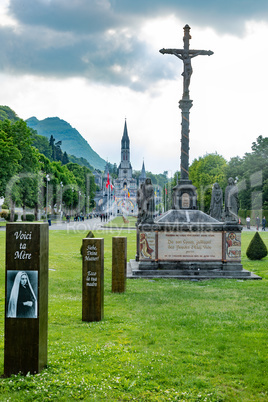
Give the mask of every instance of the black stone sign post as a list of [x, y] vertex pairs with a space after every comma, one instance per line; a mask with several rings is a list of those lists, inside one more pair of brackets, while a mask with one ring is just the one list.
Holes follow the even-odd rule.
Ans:
[[4, 372], [4, 376], [9, 376], [20, 372], [25, 375], [29, 372], [33, 374], [38, 373], [47, 365], [47, 340], [48, 318], [48, 223], [8, 223], [6, 226], [6, 255], [5, 320]]
[[82, 284], [82, 320], [90, 322], [95, 321], [101, 321], [103, 318], [104, 292], [104, 238], [84, 238], [82, 248], [83, 263]]
[[[195, 209], [196, 192], [189, 179], [189, 120], [190, 110], [193, 103], [190, 99], [190, 94], [189, 89], [191, 76], [193, 72], [191, 64], [191, 59], [199, 55], [212, 55], [213, 51], [199, 50], [195, 50], [189, 49], [189, 42], [191, 38], [189, 25], [185, 25], [184, 30], [184, 38], [183, 36], [184, 45], [184, 49], [162, 49], [159, 51], [163, 54], [173, 54], [183, 61], [184, 69], [182, 74], [183, 78], [183, 96], [179, 103], [179, 106], [181, 110], [181, 116], [182, 120], [181, 127], [181, 176], [179, 184], [174, 188], [173, 201], [173, 209]], [[189, 203], [184, 207], [181, 199], [184, 194], [189, 194]], [[185, 188], [181, 187], [186, 184]]]

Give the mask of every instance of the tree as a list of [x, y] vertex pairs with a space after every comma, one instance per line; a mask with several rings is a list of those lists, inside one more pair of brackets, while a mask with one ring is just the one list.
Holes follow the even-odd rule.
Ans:
[[[96, 186], [93, 174], [89, 169], [84, 166], [83, 167], [77, 164], [70, 163], [66, 165], [69, 170], [74, 174], [76, 181], [78, 189], [77, 188], [76, 195], [78, 192], [78, 198], [74, 201], [80, 202], [80, 209], [82, 210], [83, 207], [88, 204], [92, 207], [94, 206], [94, 199], [96, 191]], [[79, 196], [79, 191], [81, 192], [80, 197]]]
[[66, 151], [63, 153], [62, 162], [62, 164], [65, 165], [69, 163], [69, 159], [67, 154]]
[[268, 137], [264, 138], [260, 135], [255, 142], [253, 142], [251, 149], [252, 149], [252, 153], [246, 153], [242, 158], [236, 157], [231, 159], [226, 169], [226, 178], [231, 177], [238, 177], [239, 195], [240, 209], [260, 209], [268, 204], [267, 182], [268, 178]]
[[52, 160], [56, 160], [56, 156], [55, 143], [55, 137], [54, 139], [53, 135], [50, 136], [49, 145], [51, 149], [51, 152]]
[[216, 153], [214, 154], [208, 154], [203, 157], [199, 157], [199, 159], [195, 159], [189, 169], [189, 177], [192, 181], [193, 185], [197, 188], [199, 208], [204, 211], [208, 213], [209, 212], [211, 197], [213, 183], [217, 182], [222, 188], [226, 186], [227, 182], [226, 178], [225, 171], [227, 164], [226, 160], [221, 156]]
[[39, 150], [40, 154], [41, 153], [51, 160], [52, 160], [52, 150], [49, 143], [48, 139], [46, 137], [39, 135], [38, 135], [36, 131], [30, 128], [32, 140], [32, 145]]
[[11, 199], [18, 190], [19, 194], [19, 200], [15, 200], [21, 203], [23, 210], [24, 218], [26, 213], [26, 206], [33, 208], [36, 205], [38, 192], [38, 181], [39, 161], [38, 163], [39, 152], [31, 145], [32, 141], [30, 129], [28, 128], [26, 123], [22, 120], [19, 120], [11, 125], [11, 134], [21, 154], [21, 157], [17, 171], [18, 179], [14, 184], [15, 188], [11, 189]]
[[9, 120], [13, 122], [18, 121], [19, 119], [19, 118], [16, 114], [10, 107], [6, 106], [0, 106], [0, 120], [4, 121], [5, 120]]
[[3, 197], [5, 196], [6, 186], [10, 179], [16, 172], [18, 170], [19, 162], [22, 156], [20, 152], [14, 143], [14, 138], [1, 128], [4, 128], [2, 123], [0, 121], [0, 196]]

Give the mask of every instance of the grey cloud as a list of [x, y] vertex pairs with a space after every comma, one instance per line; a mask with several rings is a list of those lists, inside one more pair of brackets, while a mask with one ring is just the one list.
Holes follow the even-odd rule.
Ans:
[[[244, 21], [248, 19], [266, 18], [268, 7], [268, 2], [260, 0], [251, 1], [237, 0], [207, 1], [193, 0], [77, 0], [10, 0], [10, 13], [18, 21], [19, 29], [13, 29], [5, 27], [0, 27], [0, 70], [16, 74], [25, 73], [47, 75], [60, 77], [79, 76], [92, 80], [113, 85], [124, 85], [140, 91], [145, 90], [158, 80], [172, 78], [178, 74], [178, 63], [170, 63], [158, 53], [154, 54], [148, 46], [138, 38], [137, 32], [145, 19], [173, 14], [183, 19], [186, 23], [193, 22], [198, 26], [208, 25], [224, 32], [229, 32], [242, 35]], [[161, 43], [160, 47], [170, 45]]]
[[121, 25], [121, 17], [120, 13], [116, 13], [111, 7], [109, 0], [78, 0], [74, 1], [70, 0], [53, 0], [49, 1], [43, 0], [11, 0], [9, 9], [13, 17], [24, 24], [31, 25], [36, 25], [45, 27], [59, 31], [70, 31], [90, 33], [99, 32], [106, 29], [110, 29]]
[[173, 14], [179, 17], [188, 18], [195, 22], [200, 26], [208, 25], [222, 32], [232, 32], [241, 33], [242, 24], [245, 20], [252, 19], [260, 20], [268, 17], [268, 0], [207, 0], [203, 1], [197, 0], [112, 0], [78, 0], [74, 1], [68, 0], [10, 0], [10, 11], [15, 18], [25, 24], [36, 25], [41, 25], [58, 30], [73, 30], [87, 32], [97, 32], [105, 29], [133, 25], [137, 24], [139, 20], [156, 16], [163, 16], [169, 14]]
[[[113, 85], [120, 85], [127, 86], [136, 90], [144, 90], [156, 80], [164, 78], [168, 70], [164, 67], [165, 63], [158, 53], [154, 54], [141, 42], [128, 34], [126, 38], [123, 32], [119, 31], [110, 36], [101, 34], [77, 36], [71, 33], [62, 34], [37, 27], [32, 27], [18, 34], [10, 28], [0, 28], [0, 43], [4, 44], [0, 47], [0, 69], [11, 74], [26, 74], [47, 75], [61, 78], [73, 76], [82, 76], [90, 80]], [[175, 73], [170, 71], [170, 77]], [[134, 75], [138, 80], [133, 80]]]

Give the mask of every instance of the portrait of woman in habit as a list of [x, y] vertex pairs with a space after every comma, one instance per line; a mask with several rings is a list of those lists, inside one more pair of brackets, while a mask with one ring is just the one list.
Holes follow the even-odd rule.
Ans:
[[8, 304], [7, 315], [8, 318], [37, 318], [37, 300], [31, 284], [27, 273], [24, 271], [19, 271], [16, 275], [14, 281], [11, 291], [9, 300]]

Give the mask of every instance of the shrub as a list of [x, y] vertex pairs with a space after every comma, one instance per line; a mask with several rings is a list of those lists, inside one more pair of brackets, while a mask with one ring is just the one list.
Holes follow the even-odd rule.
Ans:
[[[92, 231], [89, 231], [87, 235], [86, 234], [85, 238], [94, 238], [95, 237]], [[81, 244], [80, 251], [81, 256], [82, 254], [82, 246]]]
[[9, 208], [7, 204], [3, 203], [2, 206], [2, 210], [8, 210]]
[[251, 260], [259, 260], [267, 256], [267, 248], [260, 235], [259, 232], [256, 232], [249, 245], [246, 252], [247, 257]]
[[0, 217], [5, 219], [6, 221], [9, 214], [9, 210], [2, 210], [0, 213]]
[[23, 221], [24, 220], [27, 221], [32, 222], [36, 219], [35, 218], [34, 214], [26, 214], [25, 216], [25, 220], [23, 216], [21, 217]]
[[[14, 215], [14, 221], [15, 223], [18, 219], [18, 215], [16, 212]], [[10, 221], [10, 215], [11, 215], [9, 211], [7, 218], [4, 218], [8, 221]]]

